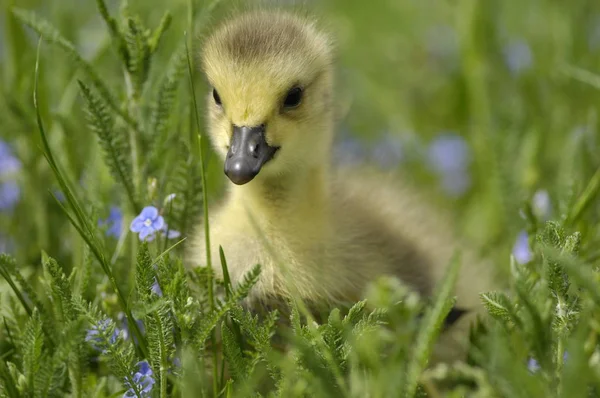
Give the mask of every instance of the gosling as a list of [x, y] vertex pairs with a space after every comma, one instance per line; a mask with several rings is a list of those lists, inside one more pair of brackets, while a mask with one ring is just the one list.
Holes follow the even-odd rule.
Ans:
[[[458, 244], [442, 217], [429, 208], [415, 190], [395, 177], [378, 175], [369, 170], [334, 169], [331, 162], [334, 131], [334, 78], [331, 40], [312, 20], [279, 11], [252, 11], [226, 21], [207, 38], [201, 55], [202, 67], [211, 88], [207, 96], [208, 128], [213, 146], [224, 162], [224, 171], [230, 182], [225, 200], [210, 216], [211, 253], [215, 275], [222, 277], [218, 247], [223, 247], [231, 280], [235, 286], [256, 263], [262, 266], [260, 278], [246, 301], [252, 307], [276, 307], [291, 297], [300, 298], [310, 305], [343, 306], [362, 299], [368, 284], [383, 275], [395, 276], [423, 296], [428, 296], [445, 271]], [[456, 287], [458, 314], [474, 312], [479, 306], [478, 292], [487, 290], [490, 280], [479, 262], [463, 251], [461, 272]], [[191, 266], [205, 265], [206, 252], [204, 234], [199, 227], [188, 250], [187, 261]], [[464, 340], [452, 338], [452, 343], [460, 353]]]

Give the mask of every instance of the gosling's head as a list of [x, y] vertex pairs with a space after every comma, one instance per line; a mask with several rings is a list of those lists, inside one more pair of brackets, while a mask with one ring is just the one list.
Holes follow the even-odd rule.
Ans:
[[232, 182], [239, 185], [246, 184], [255, 178], [260, 179], [280, 178], [326, 163], [332, 140], [331, 100], [332, 86], [331, 53], [329, 39], [315, 27], [314, 22], [283, 12], [254, 11], [237, 17], [218, 27], [205, 43], [202, 55], [203, 68], [211, 87], [208, 98], [209, 129], [213, 144], [223, 159], [225, 173]]

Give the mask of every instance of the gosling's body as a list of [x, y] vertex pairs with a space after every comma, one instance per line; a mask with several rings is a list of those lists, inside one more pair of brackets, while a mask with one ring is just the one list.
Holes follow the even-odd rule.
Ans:
[[[283, 187], [255, 186], [256, 191], [249, 192], [248, 187], [232, 187], [226, 200], [210, 219], [210, 226], [213, 266], [218, 276], [222, 276], [219, 260], [218, 245], [223, 247], [232, 281], [238, 284], [256, 263], [262, 266], [261, 278], [251, 293], [250, 301], [255, 305], [269, 305], [296, 293], [309, 302], [326, 302], [330, 305], [353, 303], [362, 298], [367, 284], [382, 275], [396, 276], [423, 296], [428, 297], [448, 266], [455, 249], [463, 249], [462, 258], [464, 265], [457, 284], [457, 307], [471, 309], [479, 304], [478, 293], [489, 287], [485, 269], [480, 262], [474, 263], [474, 257], [456, 242], [444, 217], [433, 210], [413, 187], [401, 183], [394, 174], [384, 175], [373, 171], [345, 169], [335, 171], [328, 176], [316, 175], [305, 188], [297, 186], [298, 191], [290, 192]], [[204, 235], [199, 233], [195, 238], [191, 256], [197, 264], [205, 264]]]
[[[255, 306], [274, 306], [293, 294], [313, 304], [333, 306], [352, 303], [362, 298], [368, 283], [383, 275], [396, 276], [423, 295], [428, 296], [443, 274], [457, 246], [447, 222], [425, 205], [422, 197], [394, 176], [375, 175], [367, 170], [333, 170], [330, 159], [333, 136], [333, 79], [329, 38], [317, 29], [314, 23], [288, 14], [262, 11], [245, 14], [222, 25], [205, 43], [203, 54], [203, 68], [214, 90], [208, 96], [209, 129], [214, 147], [224, 160], [227, 175], [236, 184], [229, 184], [225, 199], [210, 217], [211, 250], [215, 274], [221, 275], [218, 247], [223, 246], [232, 282], [237, 284], [255, 264], [261, 264], [262, 270], [259, 282], [252, 291], [248, 303]], [[478, 305], [478, 293], [487, 290], [490, 284], [485, 271], [468, 253], [463, 253], [463, 265], [457, 286], [457, 307], [473, 311]], [[187, 261], [193, 266], [205, 265], [205, 240], [200, 228], [191, 243]], [[295, 102], [300, 89], [301, 100]]]

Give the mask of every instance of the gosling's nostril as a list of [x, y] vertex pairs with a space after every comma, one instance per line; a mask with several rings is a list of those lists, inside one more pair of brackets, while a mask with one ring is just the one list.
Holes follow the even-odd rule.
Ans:
[[260, 143], [256, 142], [254, 142], [249, 145], [249, 149], [250, 153], [254, 158], [258, 158], [259, 157], [259, 153]]

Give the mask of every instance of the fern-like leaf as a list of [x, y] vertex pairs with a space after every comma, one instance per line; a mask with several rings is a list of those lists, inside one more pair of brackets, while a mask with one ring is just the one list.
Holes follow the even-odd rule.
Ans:
[[143, 90], [144, 85], [149, 75], [151, 50], [148, 41], [148, 33], [143, 27], [139, 18], [128, 18], [127, 23], [127, 27], [124, 35], [128, 50], [129, 58], [129, 62], [127, 66], [133, 88], [133, 95], [135, 99], [139, 98]]
[[172, 185], [171, 192], [176, 194], [173, 204], [171, 215], [173, 225], [184, 235], [188, 233], [193, 223], [197, 222], [198, 217], [202, 214], [203, 194], [202, 180], [199, 167], [197, 163], [191, 156], [186, 159], [182, 160], [177, 164], [175, 172], [172, 178]]
[[50, 283], [50, 287], [55, 307], [60, 319], [64, 322], [74, 320], [76, 316], [76, 314], [72, 304], [72, 292], [67, 278], [58, 264], [54, 259], [47, 256], [46, 253], [42, 253], [43, 265], [49, 277]]
[[156, 296], [152, 294], [152, 289], [155, 279], [155, 273], [153, 269], [153, 260], [149, 250], [147, 242], [143, 242], [140, 247], [138, 252], [136, 270], [136, 287], [139, 300], [144, 303], [147, 303], [155, 300]]
[[167, 373], [169, 366], [169, 360], [173, 358], [174, 350], [173, 325], [171, 314], [169, 310], [169, 306], [163, 302], [156, 311], [146, 316], [146, 325], [150, 356], [150, 366], [158, 372], [159, 386], [161, 390], [166, 392], [167, 386]]
[[125, 66], [129, 64], [129, 55], [127, 47], [127, 44], [115, 18], [110, 15], [104, 0], [96, 0], [97, 6], [101, 16], [104, 20], [108, 27], [112, 38], [116, 44], [117, 50]]
[[30, 391], [35, 391], [36, 387], [35, 383], [42, 364], [43, 337], [42, 332], [42, 321], [39, 313], [37, 309], [34, 309], [32, 315], [27, 323], [22, 340], [23, 366], [23, 373], [27, 381], [27, 386]]
[[487, 293], [481, 293], [480, 297], [489, 314], [500, 321], [507, 325], [513, 324], [520, 325], [521, 323], [515, 312], [509, 298], [505, 294], [497, 292], [489, 292]]
[[436, 290], [436, 297], [432, 306], [428, 308], [424, 316], [412, 353], [412, 357], [407, 367], [404, 395], [406, 398], [414, 397], [417, 391], [419, 377], [426, 366], [436, 338], [440, 331], [446, 317], [454, 304], [455, 300], [450, 297], [457, 278], [460, 265], [459, 257], [455, 256]]
[[81, 81], [79, 81], [80, 88], [86, 102], [89, 123], [90, 127], [98, 137], [100, 144], [104, 151], [106, 163], [116, 181], [122, 184], [126, 191], [132, 207], [134, 211], [138, 211], [139, 207], [132, 178], [132, 166], [129, 157], [130, 151], [129, 144], [122, 132], [115, 130], [114, 121], [103, 98], [97, 95]]
[[104, 100], [113, 110], [121, 115], [129, 124], [134, 124], [129, 115], [124, 112], [116, 101], [108, 88], [92, 67], [77, 51], [74, 44], [69, 41], [51, 24], [46, 20], [27, 10], [14, 7], [11, 9], [17, 19], [34, 30], [42, 37], [49, 42], [55, 44], [63, 50], [86, 74], [92, 81], [94, 86], [99, 92]]
[[202, 350], [206, 341], [210, 335], [211, 331], [215, 328], [222, 317], [226, 314], [241, 300], [247, 296], [251, 288], [255, 285], [258, 280], [261, 268], [260, 265], [256, 265], [246, 274], [242, 283], [234, 290], [232, 295], [227, 300], [206, 316], [202, 318], [199, 328], [194, 340], [197, 348]]
[[242, 351], [238, 343], [236, 338], [229, 328], [223, 323], [221, 328], [223, 343], [223, 351], [228, 363], [228, 368], [231, 372], [234, 381], [244, 381], [249, 375], [249, 365], [247, 359], [243, 356]]
[[186, 62], [185, 53], [185, 46], [181, 45], [174, 53], [171, 58], [164, 74], [160, 82], [154, 99], [150, 106], [150, 124], [148, 142], [148, 151], [152, 154], [150, 158], [150, 163], [153, 164], [160, 152], [166, 142], [168, 134], [166, 134], [170, 118], [173, 112], [178, 87], [185, 71]]

